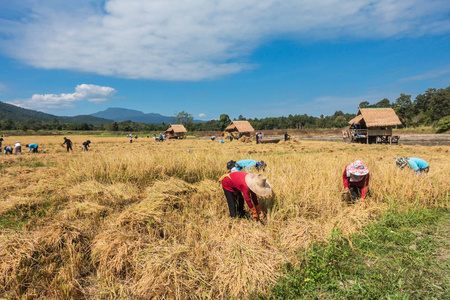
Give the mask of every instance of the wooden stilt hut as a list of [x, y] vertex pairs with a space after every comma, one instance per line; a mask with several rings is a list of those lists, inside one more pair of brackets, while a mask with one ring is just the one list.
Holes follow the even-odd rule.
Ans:
[[227, 137], [231, 134], [233, 138], [237, 139], [243, 136], [245, 136], [249, 138], [251, 138], [251, 136], [254, 132], [255, 131], [251, 124], [247, 121], [232, 121], [229, 126], [227, 126], [224, 132], [224, 136]]
[[167, 136], [168, 135], [170, 134], [170, 138], [182, 139], [186, 138], [184, 134], [188, 131], [187, 130], [184, 126], [185, 125], [177, 124], [173, 124], [175, 125], [169, 124], [169, 128], [164, 132]]
[[401, 121], [392, 108], [359, 108], [356, 117], [349, 121], [350, 129], [343, 131], [344, 139], [349, 142], [368, 143], [379, 143], [398, 144], [399, 136], [392, 136], [392, 126], [401, 125]]

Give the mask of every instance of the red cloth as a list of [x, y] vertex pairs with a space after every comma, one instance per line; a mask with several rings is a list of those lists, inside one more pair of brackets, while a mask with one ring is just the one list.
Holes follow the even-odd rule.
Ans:
[[362, 188], [361, 191], [361, 199], [364, 199], [369, 187], [369, 184], [370, 174], [365, 175], [363, 179], [361, 181], [357, 182], [350, 182], [350, 177], [347, 177], [346, 174], [346, 169], [345, 167], [343, 174], [343, 183], [345, 188], [347, 188], [350, 186], [354, 186]]
[[247, 204], [250, 209], [254, 206], [258, 205], [258, 202], [256, 194], [250, 190], [245, 181], [246, 172], [232, 172], [222, 182], [222, 187], [226, 190], [234, 193], [235, 194], [242, 192], [244, 198]]

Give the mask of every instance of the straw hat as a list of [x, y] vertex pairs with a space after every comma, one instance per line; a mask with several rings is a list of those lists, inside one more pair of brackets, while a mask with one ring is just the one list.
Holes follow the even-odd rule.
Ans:
[[245, 181], [250, 190], [256, 194], [260, 196], [266, 196], [270, 195], [271, 191], [271, 186], [266, 177], [261, 174], [258, 174], [250, 173], [245, 176]]
[[368, 168], [367, 168], [361, 160], [356, 160], [356, 161], [347, 166], [347, 172], [354, 175], [361, 176], [367, 175], [369, 172]]

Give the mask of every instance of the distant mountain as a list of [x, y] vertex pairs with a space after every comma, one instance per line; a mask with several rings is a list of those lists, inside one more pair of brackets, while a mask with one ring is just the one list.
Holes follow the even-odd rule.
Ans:
[[23, 108], [13, 105], [5, 103], [0, 101], [0, 120], [10, 119], [16, 122], [25, 122], [31, 119], [38, 120], [44, 122], [50, 122], [57, 118], [61, 123], [73, 123], [77, 124], [86, 123], [94, 125], [99, 125], [112, 123], [112, 120], [97, 117], [89, 115], [80, 115], [71, 117], [63, 116], [58, 116], [37, 111]]
[[[174, 123], [174, 117], [166, 116], [160, 114], [154, 113], [144, 113], [140, 111], [122, 108], [110, 108], [90, 115], [93, 116], [113, 120], [118, 122], [128, 120], [135, 122], [147, 123], [149, 124]], [[198, 120], [194, 120], [195, 123], [202, 122]]]

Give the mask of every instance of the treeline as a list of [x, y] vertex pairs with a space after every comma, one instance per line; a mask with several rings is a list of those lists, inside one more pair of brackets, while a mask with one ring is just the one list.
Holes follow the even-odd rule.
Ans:
[[[386, 98], [374, 104], [364, 101], [359, 104], [359, 108], [376, 107], [390, 107], [394, 109], [405, 127], [430, 126], [436, 127], [438, 132], [444, 132], [450, 130], [450, 87], [442, 89], [429, 89], [424, 93], [418, 95], [413, 102], [410, 95], [402, 94], [393, 102]], [[85, 122], [80, 124], [72, 123], [63, 123], [56, 118], [49, 122], [45, 122], [32, 119], [22, 122], [14, 121], [10, 119], [3, 119], [0, 123], [0, 130], [21, 130], [25, 131], [54, 130], [88, 131], [93, 130], [97, 131], [128, 132], [162, 132], [168, 128], [168, 124], [163, 123], [159, 125], [128, 121], [114, 122], [107, 124], [99, 124], [95, 125]], [[337, 110], [333, 115], [316, 117], [305, 115], [290, 115], [286, 117], [273, 117], [248, 119], [241, 115], [236, 120], [248, 120], [255, 130], [290, 129], [341, 128], [348, 126], [348, 121], [355, 117], [354, 113], [345, 113]], [[200, 123], [194, 123], [192, 114], [182, 111], [177, 114], [173, 123], [182, 124], [190, 131], [222, 131], [230, 124], [231, 120], [227, 114], [222, 114], [219, 119]]]
[[422, 125], [440, 127], [439, 123], [449, 122], [450, 114], [450, 86], [443, 89], [438, 89], [430, 88], [425, 93], [417, 95], [414, 101], [411, 100], [411, 95], [407, 95], [402, 93], [396, 101], [391, 103], [389, 99], [384, 99], [372, 105], [367, 101], [360, 103], [359, 108], [376, 107], [390, 107], [394, 109], [404, 125], [408, 127], [410, 126], [414, 127]]
[[[235, 120], [241, 121], [242, 120], [248, 120], [255, 130], [291, 129], [331, 128], [341, 128], [347, 126], [348, 121], [355, 117], [355, 114], [344, 113], [341, 111], [337, 111], [331, 116], [323, 116], [317, 117], [309, 116], [305, 114], [301, 115], [290, 115], [286, 117], [272, 117], [257, 119], [259, 118], [246, 118], [241, 115]], [[195, 131], [222, 131], [230, 124], [231, 120], [228, 115], [222, 114], [219, 120], [213, 120], [202, 123], [194, 123], [188, 122], [184, 123], [188, 130]]]

